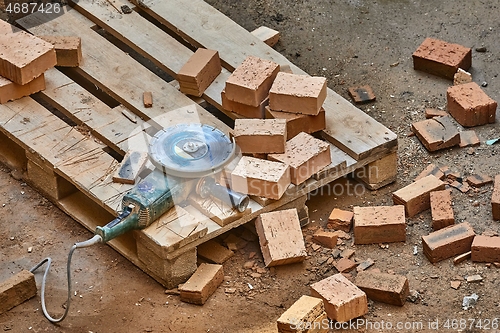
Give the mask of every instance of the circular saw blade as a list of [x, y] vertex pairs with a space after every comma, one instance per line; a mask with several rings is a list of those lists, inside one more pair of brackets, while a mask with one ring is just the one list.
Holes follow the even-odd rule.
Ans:
[[193, 178], [202, 177], [220, 171], [232, 158], [235, 152], [236, 145], [221, 131], [211, 126], [203, 124], [180, 124], [175, 126], [164, 129], [156, 133], [150, 143], [150, 156], [153, 163], [158, 167], [162, 168], [166, 174], [186, 178]]

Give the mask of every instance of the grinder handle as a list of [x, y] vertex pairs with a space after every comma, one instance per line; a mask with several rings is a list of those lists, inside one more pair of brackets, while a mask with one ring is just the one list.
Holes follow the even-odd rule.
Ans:
[[95, 234], [101, 236], [103, 244], [114, 238], [128, 231], [138, 228], [138, 215], [133, 211], [134, 205], [129, 205], [123, 209], [119, 216], [104, 226], [97, 226]]

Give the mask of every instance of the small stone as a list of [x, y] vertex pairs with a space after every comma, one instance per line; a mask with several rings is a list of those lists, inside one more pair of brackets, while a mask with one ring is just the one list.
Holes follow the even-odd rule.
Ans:
[[464, 296], [462, 306], [463, 310], [467, 310], [471, 307], [472, 307], [476, 304], [479, 297], [477, 294], [474, 293], [470, 296]]
[[245, 262], [243, 266], [245, 268], [250, 269], [255, 265], [255, 261], [254, 260], [250, 260], [250, 261]]
[[482, 87], [487, 87], [488, 85], [489, 84], [485, 81], [484, 80], [481, 84]]
[[460, 287], [461, 283], [460, 281], [451, 281], [450, 284], [451, 288], [452, 288], [456, 290]]
[[418, 253], [418, 247], [416, 246], [414, 246], [413, 253], [415, 255], [419, 254]]
[[439, 275], [431, 275], [430, 278], [433, 279], [438, 279], [439, 277]]
[[483, 280], [483, 279], [480, 275], [476, 274], [477, 275], [467, 276], [466, 282], [467, 281], [468, 283], [479, 282]]
[[32, 253], [33, 247], [28, 247], [28, 250], [27, 248], [28, 253]]
[[127, 5], [123, 5], [122, 4], [121, 9], [124, 14], [128, 14], [132, 13], [132, 9]]
[[467, 153], [469, 155], [474, 155], [475, 153], [475, 149], [473, 147], [469, 147], [471, 148], [468, 148]]
[[249, 259], [253, 259], [255, 257], [256, 253], [257, 252], [250, 252], [248, 258]]
[[251, 277], [256, 278], [260, 278], [261, 276], [261, 274], [257, 273], [254, 273], [250, 274]]
[[420, 296], [420, 294], [415, 290], [410, 290], [410, 292], [408, 296], [407, 295], [407, 300], [410, 302], [415, 303], [417, 302]]
[[496, 268], [500, 268], [500, 263], [498, 262], [494, 262], [493, 264]]
[[260, 267], [259, 266], [256, 270], [257, 273], [261, 274], [265, 274], [267, 273], [267, 269]]
[[236, 291], [236, 289], [234, 288], [225, 288], [224, 291], [226, 294], [234, 294]]
[[476, 52], [482, 53], [487, 52], [487, 48], [483, 46], [481, 47], [477, 47], [475, 48]]

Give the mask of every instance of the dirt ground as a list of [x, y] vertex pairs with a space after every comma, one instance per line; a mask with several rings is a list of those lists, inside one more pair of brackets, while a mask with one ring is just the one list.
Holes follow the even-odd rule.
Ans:
[[[373, 88], [378, 101], [359, 107], [399, 135], [398, 182], [377, 191], [352, 195], [354, 180], [343, 179], [310, 198], [307, 203], [312, 221], [304, 230], [309, 255], [304, 263], [262, 270], [264, 266], [257, 241], [251, 241], [224, 264], [225, 282], [203, 307], [182, 303], [177, 296], [164, 294], [164, 288], [109, 247], [102, 245], [75, 252], [72, 269], [74, 294], [68, 318], [60, 325], [52, 325], [42, 316], [39, 296], [0, 316], [0, 330], [18, 332], [276, 332], [276, 319], [303, 294], [309, 294], [309, 285], [335, 273], [332, 250], [325, 249], [313, 250], [310, 235], [319, 227], [324, 227], [330, 211], [335, 207], [351, 210], [353, 206], [392, 205], [391, 193], [409, 183], [430, 163], [449, 167], [465, 176], [474, 173], [499, 174], [498, 159], [500, 145], [488, 146], [483, 141], [500, 136], [497, 123], [475, 128], [482, 144], [475, 148], [455, 148], [429, 154], [416, 138], [407, 136], [412, 122], [424, 119], [424, 108], [446, 108], [446, 88], [451, 85], [450, 81], [413, 70], [411, 55], [422, 41], [429, 36], [472, 47], [473, 65], [471, 72], [475, 82], [488, 84], [483, 89], [493, 99], [500, 100], [499, 10], [497, 1], [463, 1], [323, 0], [297, 1], [263, 0], [240, 1], [207, 0], [213, 5], [248, 30], [264, 25], [282, 32], [276, 49], [310, 74], [325, 76], [330, 87], [349, 100], [347, 87], [368, 84]], [[419, 297], [400, 308], [370, 301], [365, 325], [341, 331], [389, 332], [437, 332], [429, 322], [439, 322], [439, 331], [497, 332], [493, 320], [500, 317], [500, 301], [498, 297], [500, 269], [468, 261], [455, 266], [450, 259], [433, 265], [422, 255], [421, 236], [430, 232], [431, 212], [427, 211], [407, 220], [407, 242], [393, 243], [383, 248], [379, 245], [353, 246], [350, 238], [338, 247], [355, 249], [354, 257], [360, 260], [372, 258], [375, 262], [374, 268], [408, 276], [411, 291], [418, 292]], [[48, 306], [51, 313], [62, 313], [66, 294], [65, 264], [68, 251], [74, 242], [88, 239], [92, 235], [29, 187], [12, 177], [8, 168], [0, 170], [0, 281], [24, 269], [28, 269], [45, 257], [51, 256], [54, 261], [48, 281]], [[457, 222], [469, 221], [477, 234], [499, 231], [498, 222], [492, 221], [490, 201], [492, 185], [465, 194], [453, 189], [453, 207]], [[480, 295], [477, 304], [470, 310], [462, 310], [462, 298], [473, 293]], [[467, 283], [463, 278], [478, 273], [484, 280], [479, 283]], [[259, 270], [246, 269], [242, 266], [249, 260], [255, 260]], [[461, 280], [458, 291], [450, 287], [451, 280]], [[486, 47], [487, 52], [476, 52], [476, 47]], [[395, 328], [398, 322], [407, 327]]]

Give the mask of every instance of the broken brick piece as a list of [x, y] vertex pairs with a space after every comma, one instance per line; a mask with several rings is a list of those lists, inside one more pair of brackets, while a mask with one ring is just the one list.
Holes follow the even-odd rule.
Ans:
[[467, 131], [463, 131], [459, 133], [460, 135], [460, 140], [459, 147], [463, 148], [466, 147], [472, 146], [476, 146], [480, 145], [480, 141], [475, 131], [471, 130]]
[[355, 285], [366, 293], [368, 298], [375, 301], [399, 306], [403, 306], [409, 293], [409, 285], [408, 280], [405, 276], [385, 273], [379, 273], [368, 271], [359, 272], [355, 279]]
[[481, 187], [488, 184], [493, 183], [493, 179], [490, 177], [484, 174], [473, 174], [475, 175], [468, 176], [466, 180], [468, 184], [476, 188]]
[[475, 235], [474, 231], [468, 222], [452, 225], [431, 233], [428, 235], [422, 237], [423, 251], [430, 262], [435, 263], [460, 254], [470, 251], [473, 240]]
[[31, 298], [37, 295], [37, 291], [35, 279], [33, 273], [26, 270], [24, 270], [0, 283], [0, 315]]
[[232, 190], [242, 193], [277, 200], [281, 198], [291, 182], [290, 175], [290, 170], [288, 165], [282, 163], [264, 160], [252, 157], [243, 156], [231, 174], [231, 180]]
[[367, 85], [363, 86], [357, 87], [350, 87], [348, 90], [349, 94], [356, 104], [357, 103], [365, 103], [373, 101], [377, 98], [376, 97], [371, 87]]
[[218, 264], [222, 264], [234, 255], [234, 252], [221, 245], [213, 240], [209, 240], [197, 246], [197, 255], [201, 258], [211, 263]]
[[229, 100], [226, 96], [225, 91], [226, 90], [222, 90], [221, 94], [222, 106], [225, 110], [233, 112], [246, 118], [256, 118], [261, 119], [265, 118], [265, 108], [269, 102], [269, 98], [265, 98], [260, 105], [256, 107]]
[[498, 176], [495, 176], [494, 184], [494, 188], [492, 194], [491, 202], [493, 219], [496, 220], [500, 220], [500, 175], [496, 175]]
[[242, 153], [285, 153], [286, 131], [286, 120], [282, 119], [236, 119], [233, 134], [236, 142]]
[[290, 166], [291, 182], [296, 185], [303, 183], [313, 175], [331, 163], [331, 155], [329, 143], [316, 138], [307, 133], [301, 132], [285, 144], [285, 152], [282, 154], [269, 154], [268, 159], [272, 161], [278, 161]]
[[352, 319], [365, 315], [368, 311], [368, 306], [366, 294], [340, 273], [338, 273], [313, 284], [310, 286], [311, 290], [311, 296], [322, 298], [324, 302], [325, 310], [329, 319], [339, 322], [347, 322]]
[[349, 232], [352, 226], [353, 212], [343, 210], [336, 208], [334, 208], [329, 216], [328, 221], [327, 228], [335, 230], [341, 230], [345, 232]]
[[416, 181], [427, 176], [432, 175], [441, 180], [445, 179], [445, 175], [441, 169], [437, 166], [433, 164], [429, 164], [415, 179], [415, 181]]
[[44, 74], [41, 75], [24, 85], [20, 85], [5, 78], [0, 76], [0, 104], [2, 104], [25, 97], [43, 90], [46, 88], [45, 79]]
[[455, 223], [454, 213], [452, 208], [451, 191], [449, 190], [444, 190], [440, 191], [436, 191], [430, 192], [430, 201], [432, 221], [432, 226], [433, 230], [438, 230], [453, 224]]
[[341, 258], [334, 264], [335, 268], [341, 273], [344, 273], [349, 272], [354, 269], [357, 265], [355, 262], [348, 258]]
[[153, 106], [153, 99], [152, 92], [144, 92], [143, 95], [143, 101], [144, 107], [149, 108]]
[[186, 94], [200, 97], [216, 78], [220, 74], [222, 69], [218, 51], [201, 48], [198, 48], [196, 51], [181, 68], [177, 74], [177, 80], [180, 86], [180, 91]]
[[354, 244], [365, 244], [384, 243], [406, 241], [406, 235], [405, 210], [403, 205], [398, 205], [394, 206], [355, 207], [353, 207], [354, 217]]
[[449, 181], [449, 185], [454, 188], [458, 190], [463, 193], [467, 193], [470, 189], [469, 185], [467, 183], [463, 183], [455, 180], [453, 181]]
[[327, 93], [326, 78], [322, 77], [313, 77], [305, 75], [292, 74], [283, 72], [279, 72], [276, 77], [269, 92], [269, 108], [272, 110], [311, 115], [318, 115], [325, 100]]
[[440, 180], [433, 175], [429, 175], [414, 182], [400, 189], [393, 193], [393, 202], [397, 205], [404, 205], [407, 216], [411, 217], [425, 210], [430, 208], [430, 192], [445, 189], [445, 183]]
[[453, 80], [453, 84], [456, 85], [468, 83], [472, 82], [472, 75], [468, 72], [460, 68], [459, 68], [455, 74], [454, 75]]
[[267, 98], [270, 89], [279, 71], [280, 67], [278, 64], [271, 61], [252, 56], [248, 56], [233, 72], [226, 81], [225, 90], [226, 98], [233, 101], [252, 106], [257, 107]]
[[57, 62], [56, 66], [65, 67], [78, 67], [82, 60], [81, 38], [77, 36], [48, 36], [46, 35], [42, 36], [36, 36], [51, 44], [55, 47]]
[[271, 47], [275, 45], [279, 40], [280, 36], [279, 32], [273, 29], [269, 28], [265, 26], [261, 26], [250, 32], [253, 35], [263, 42]]
[[266, 267], [281, 265], [303, 261], [307, 254], [298, 216], [296, 208], [292, 209], [263, 213], [256, 219], [255, 224], [261, 249]]
[[457, 256], [453, 259], [453, 264], [456, 265], [457, 265], [462, 262], [471, 258], [471, 251], [468, 251], [468, 252], [461, 254]]
[[450, 115], [446, 112], [447, 111], [431, 108], [427, 108], [425, 111], [425, 118], [427, 119], [437, 117], [441, 117]]
[[420, 70], [432, 74], [447, 78], [452, 79], [459, 68], [467, 70], [471, 67], [472, 61], [472, 54], [471, 49], [463, 46], [431, 38], [426, 38], [416, 51], [412, 55], [414, 67], [415, 70]]
[[338, 236], [336, 233], [327, 231], [319, 230], [315, 232], [313, 236], [313, 240], [322, 245], [325, 247], [332, 249], [336, 247], [337, 243]]
[[[278, 331], [280, 333], [305, 332], [302, 328], [305, 328], [307, 324], [314, 327], [322, 324], [322, 320], [326, 318], [326, 314], [323, 300], [320, 298], [303, 295], [289, 308], [281, 315], [277, 321]], [[327, 333], [329, 328], [323, 328], [325, 329], [314, 330], [314, 333]], [[308, 332], [313, 333], [309, 329]]]
[[447, 107], [449, 112], [455, 119], [460, 124], [465, 127], [477, 126], [495, 122], [497, 102], [492, 99], [481, 89], [477, 83], [473, 82], [456, 86], [452, 86], [447, 89]]
[[223, 281], [224, 277], [223, 269], [222, 265], [202, 263], [195, 272], [179, 289], [181, 301], [194, 304], [203, 305], [207, 300], [216, 290]]
[[444, 117], [437, 117], [417, 122], [412, 124], [412, 130], [427, 150], [431, 152], [455, 146], [460, 143], [460, 135], [457, 129], [456, 124], [455, 126], [448, 115]]
[[266, 118], [275, 119], [285, 119], [287, 128], [287, 140], [291, 139], [301, 132], [309, 133], [310, 134], [322, 130], [326, 128], [326, 112], [322, 107], [320, 111], [317, 115], [308, 115], [300, 114], [278, 111], [274, 111], [266, 107], [265, 110]]
[[492, 263], [500, 261], [500, 237], [497, 236], [493, 237], [479, 235], [474, 238], [471, 248], [471, 257], [472, 261], [477, 262], [485, 262]]

